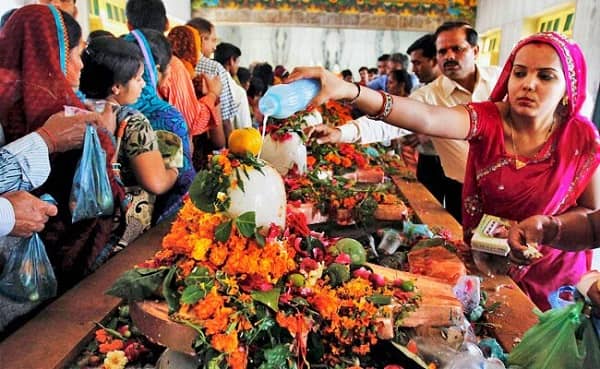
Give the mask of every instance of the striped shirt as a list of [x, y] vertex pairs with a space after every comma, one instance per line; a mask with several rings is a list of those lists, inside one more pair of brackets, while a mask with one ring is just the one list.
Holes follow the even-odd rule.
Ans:
[[196, 74], [204, 73], [213, 76], [218, 74], [220, 78], [222, 86], [222, 90], [220, 98], [221, 106], [221, 115], [223, 120], [232, 120], [235, 115], [236, 115], [237, 111], [229, 83], [228, 73], [221, 64], [211, 59], [201, 56], [201, 57], [196, 67]]
[[[1, 148], [0, 149], [0, 194], [19, 190], [28, 191], [38, 187], [44, 183], [48, 177], [50, 170], [49, 155], [47, 146], [39, 134], [33, 132]], [[11, 204], [7, 199], [0, 197], [0, 237], [5, 235], [12, 231], [15, 224], [15, 216], [13, 208]]]

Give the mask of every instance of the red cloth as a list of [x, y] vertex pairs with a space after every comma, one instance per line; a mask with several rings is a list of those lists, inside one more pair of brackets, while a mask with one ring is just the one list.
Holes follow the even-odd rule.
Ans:
[[[520, 42], [513, 51], [490, 98], [493, 102], [473, 103], [468, 105], [471, 117], [470, 146], [463, 192], [463, 223], [466, 239], [470, 238], [470, 233], [477, 225], [484, 213], [519, 221], [536, 214], [558, 215], [577, 205], [577, 200], [588, 185], [600, 162], [597, 130], [590, 121], [578, 114], [585, 97], [585, 62], [578, 47], [557, 34], [547, 33], [532, 36]], [[565, 117], [536, 155], [527, 159], [520, 157], [527, 165], [519, 170], [514, 167], [514, 155], [506, 153], [502, 118], [495, 102], [503, 100], [507, 93], [507, 86], [516, 52], [523, 46], [533, 41], [552, 45], [560, 56], [567, 86], [569, 103], [565, 109]], [[512, 270], [511, 276], [541, 309], [545, 310], [549, 308], [547, 297], [549, 293], [566, 284], [575, 284], [589, 268], [589, 252], [566, 252], [542, 245], [543, 257], [527, 267]]]
[[[65, 105], [85, 108], [73, 91], [61, 69], [56, 23], [49, 7], [44, 5], [29, 5], [19, 9], [11, 17], [0, 33], [0, 113], [0, 117], [8, 143], [41, 127], [50, 115], [62, 111]], [[97, 219], [71, 224], [71, 215], [68, 205], [69, 195], [76, 165], [81, 155], [81, 150], [73, 150], [69, 152], [51, 155], [51, 173], [46, 183], [39, 189], [38, 193], [50, 193], [58, 202], [59, 215], [50, 219], [42, 236], [50, 256], [59, 276], [64, 272], [69, 274], [77, 269], [78, 276], [95, 259], [95, 255], [104, 245], [110, 234], [111, 217], [104, 219]], [[106, 132], [98, 130], [100, 141], [109, 159], [115, 153], [112, 139]], [[116, 183], [109, 163], [107, 163], [113, 193], [120, 198], [123, 194], [122, 188]], [[80, 40], [68, 40], [72, 46]]]

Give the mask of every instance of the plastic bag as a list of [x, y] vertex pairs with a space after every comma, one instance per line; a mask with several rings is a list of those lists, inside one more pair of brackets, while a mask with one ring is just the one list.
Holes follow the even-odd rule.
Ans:
[[[46, 253], [44, 244], [38, 234], [34, 233], [31, 237], [25, 238], [10, 237], [15, 241], [10, 251], [10, 255], [0, 277], [0, 291], [5, 295], [19, 302], [44, 300], [56, 296], [57, 290], [57, 281], [51, 264]], [[40, 199], [55, 203], [54, 199], [48, 195], [43, 195]]]
[[70, 195], [69, 205], [72, 215], [72, 223], [82, 220], [87, 219], [92, 219], [102, 215], [113, 215], [113, 210], [114, 202], [106, 167], [106, 155], [100, 144], [95, 126], [88, 125], [85, 134], [82, 156], [77, 166]]
[[508, 360], [509, 364], [531, 369], [577, 369], [582, 368], [585, 355], [585, 350], [575, 335], [582, 322], [582, 314], [583, 302], [582, 301], [569, 305], [563, 308], [550, 310], [539, 314], [539, 322], [525, 333], [521, 342], [510, 354]]
[[587, 369], [596, 369], [600, 367], [600, 338], [597, 333], [599, 327], [596, 325], [600, 324], [600, 321], [593, 318], [586, 318], [582, 326], [583, 330], [582, 339], [582, 343], [585, 349], [585, 359], [582, 368]]
[[496, 358], [485, 358], [479, 348], [473, 344], [466, 344], [442, 369], [505, 369], [505, 366], [502, 361]]

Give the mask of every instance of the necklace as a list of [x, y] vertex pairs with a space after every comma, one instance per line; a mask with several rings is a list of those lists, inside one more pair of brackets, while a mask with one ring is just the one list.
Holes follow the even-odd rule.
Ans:
[[[514, 162], [515, 169], [519, 170], [526, 166], [527, 163], [519, 159], [519, 156], [516, 143], [514, 138], [513, 127], [513, 122], [509, 112], [506, 117], [507, 122], [510, 128], [510, 133], [512, 145]], [[552, 131], [556, 121], [556, 117], [554, 117], [546, 134], [542, 145], [546, 143]]]

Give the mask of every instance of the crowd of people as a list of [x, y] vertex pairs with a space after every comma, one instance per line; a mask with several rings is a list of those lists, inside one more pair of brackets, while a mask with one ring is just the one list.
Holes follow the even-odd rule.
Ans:
[[[256, 63], [247, 68], [240, 67], [241, 48], [226, 42], [217, 43], [216, 27], [204, 18], [193, 18], [185, 25], [170, 28], [162, 0], [127, 0], [126, 13], [130, 33], [120, 36], [97, 30], [85, 37], [74, 17], [77, 11], [75, 1], [39, 0], [39, 4], [25, 6], [3, 15], [0, 33], [0, 207], [0, 236], [27, 237], [40, 232], [62, 291], [70, 287], [150, 227], [173, 216], [181, 206], [197, 170], [203, 168], [209, 152], [226, 147], [230, 130], [255, 125], [263, 121], [257, 102], [270, 85], [305, 78], [319, 79], [322, 88], [312, 104], [321, 104], [330, 99], [345, 100], [361, 112], [359, 117], [340, 127], [316, 126], [310, 134], [320, 142], [373, 142], [395, 139], [418, 151], [417, 177], [463, 226], [467, 243], [484, 213], [520, 221], [511, 231], [510, 239], [515, 264], [509, 273], [539, 308], [548, 309], [547, 294], [566, 284], [574, 284], [590, 269], [591, 251], [600, 238], [600, 191], [597, 172], [600, 159], [597, 128], [580, 113], [586, 97], [586, 65], [579, 46], [557, 33], [534, 34], [517, 43], [503, 68], [477, 66], [478, 33], [465, 22], [448, 22], [412, 43], [406, 52], [381, 55], [376, 70], [361, 66], [356, 83], [349, 69], [337, 75], [319, 67], [299, 67], [289, 74], [284, 66]], [[106, 168], [116, 205], [114, 214], [72, 223], [69, 196], [88, 123], [95, 127], [107, 160]], [[0, 296], [0, 328], [35, 307]], [[166, 158], [160, 147], [165, 141], [177, 143], [182, 160]], [[533, 262], [522, 255], [526, 244], [536, 242], [543, 256]], [[57, 206], [38, 199], [44, 192], [54, 196]], [[78, 108], [79, 115], [65, 115], [65, 106]], [[597, 284], [588, 295], [600, 304]]]

